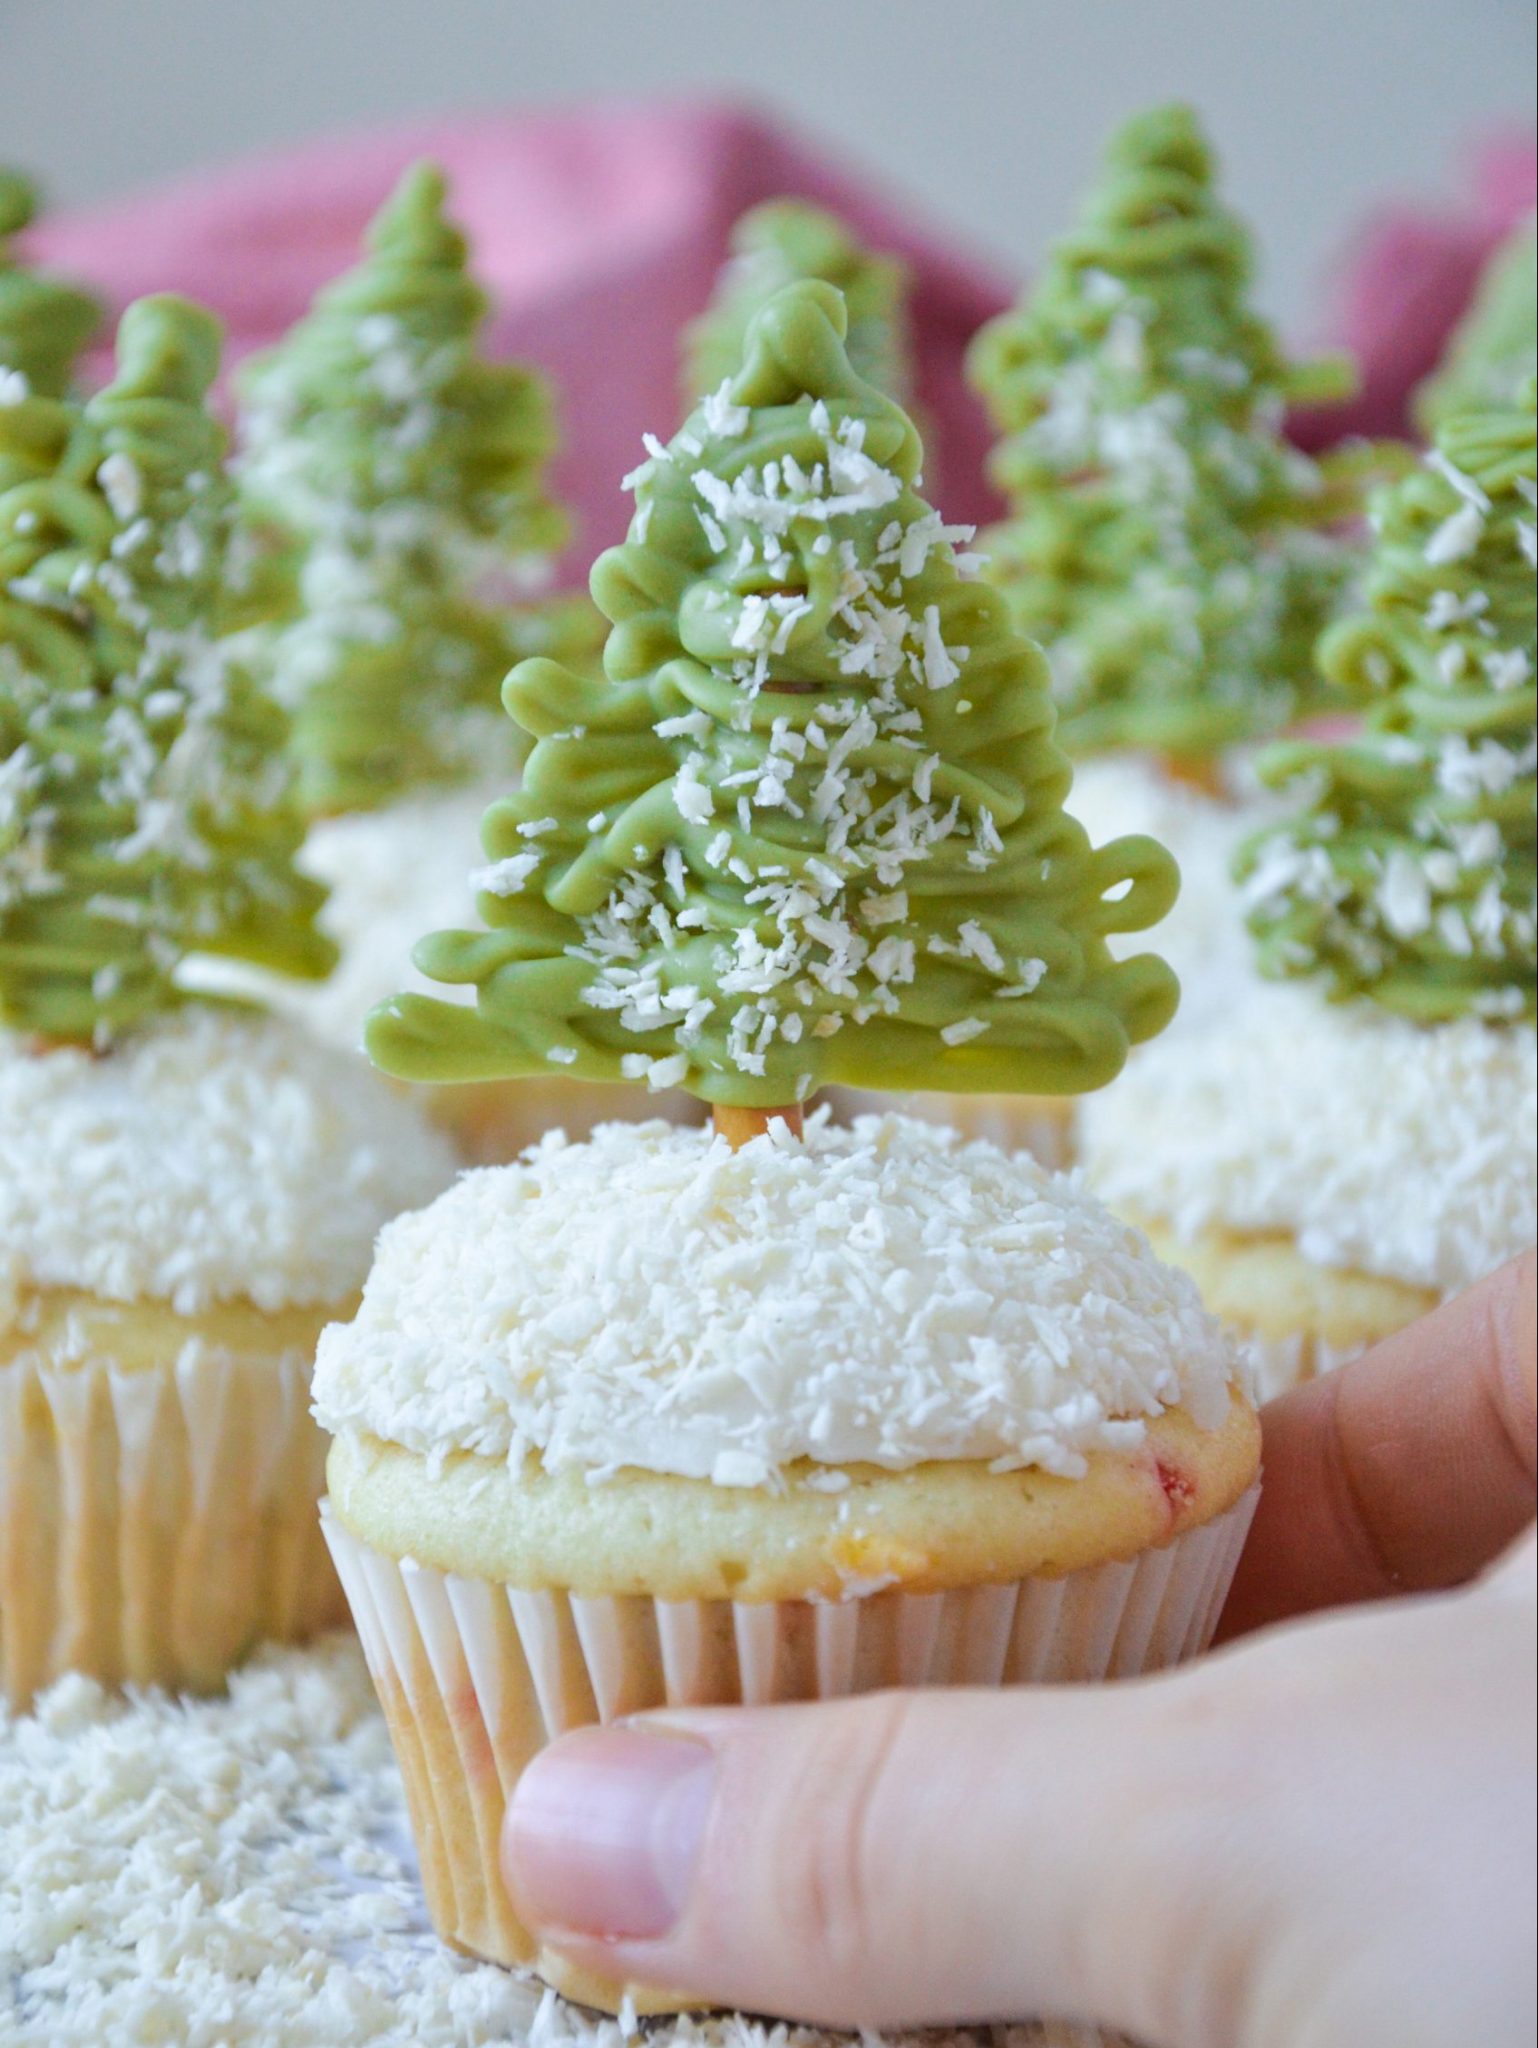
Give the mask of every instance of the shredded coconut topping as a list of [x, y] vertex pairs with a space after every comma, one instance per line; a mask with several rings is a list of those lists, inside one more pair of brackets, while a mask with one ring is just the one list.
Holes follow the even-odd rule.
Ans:
[[611, 1123], [577, 1146], [554, 1132], [515, 1165], [470, 1173], [428, 1210], [388, 1226], [356, 1320], [323, 1333], [315, 1378], [316, 1412], [327, 1429], [364, 1431], [437, 1459], [456, 1451], [604, 1473], [625, 1465], [742, 1485], [770, 1484], [790, 1461], [871, 1462], [893, 1470], [958, 1457], [1080, 1476], [1087, 1451], [1136, 1445], [1148, 1418], [1181, 1404], [1205, 1427], [1223, 1420], [1235, 1358], [1192, 1287], [1073, 1181], [931, 1125], [888, 1116], [837, 1129], [816, 1116], [802, 1145], [779, 1128], [736, 1153], [710, 1132]]
[[1142, 1051], [1116, 1083], [1081, 1111], [1082, 1154], [1089, 1177], [1104, 1199], [1135, 1214], [1167, 1222], [1188, 1239], [1207, 1230], [1290, 1234], [1313, 1262], [1453, 1293], [1533, 1244], [1538, 1228], [1535, 1162], [1538, 1045], [1532, 1027], [1465, 1020], [1423, 1028], [1368, 1004], [1330, 1005], [1309, 987], [1264, 987], [1202, 1031], [1178, 1034]]
[[[524, 1975], [459, 1957], [431, 1933], [423, 1906], [396, 1767], [357, 1644], [340, 1636], [310, 1651], [267, 1651], [231, 1680], [228, 1698], [113, 1697], [88, 1678], [68, 1676], [41, 1698], [32, 1717], [0, 1717], [0, 2031], [7, 2048], [414, 2048], [736, 2048], [832, 2048], [845, 2038], [723, 2014], [638, 2025], [633, 2014], [614, 2021], [569, 2005]], [[1054, 2028], [999, 2028], [907, 2038], [937, 2048], [1075, 2048], [1084, 2037]], [[879, 2035], [864, 2034], [864, 2048], [884, 2048]]]
[[347, 1299], [362, 1283], [378, 1227], [404, 1208], [430, 1200], [453, 1175], [454, 1154], [416, 1109], [355, 1060], [322, 1048], [282, 1020], [192, 1008], [126, 1037], [103, 1059], [73, 1048], [31, 1054], [13, 1037], [0, 1043], [0, 1328], [20, 1288], [79, 1287], [116, 1300], [157, 1299], [189, 1314], [220, 1300], [246, 1298], [264, 1309]]

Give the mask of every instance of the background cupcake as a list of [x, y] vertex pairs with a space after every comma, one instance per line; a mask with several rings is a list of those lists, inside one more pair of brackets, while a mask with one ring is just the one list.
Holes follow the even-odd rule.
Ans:
[[403, 1763], [435, 1924], [462, 1947], [536, 1967], [576, 1998], [670, 2009], [666, 1987], [601, 1984], [533, 1951], [496, 1874], [496, 1843], [507, 1793], [532, 1752], [566, 1726], [664, 1702], [796, 1699], [895, 1683], [999, 1683], [1146, 1670], [1205, 1646], [1250, 1514], [1259, 1440], [1232, 1348], [1189, 1284], [1069, 1181], [910, 1120], [802, 1121], [819, 1082], [1087, 1088], [1168, 1017], [1173, 984], [1152, 956], [1113, 959], [1105, 933], [1141, 929], [1173, 893], [1169, 857], [1147, 840], [1092, 848], [1066, 811], [1043, 666], [915, 489], [921, 450], [906, 415], [850, 368], [838, 293], [811, 283], [780, 293], [750, 325], [745, 365], [640, 473], [630, 539], [595, 567], [593, 593], [613, 623], [602, 682], [531, 661], [509, 679], [507, 704], [537, 739], [520, 789], [488, 814], [484, 932], [439, 935], [418, 956], [476, 1007], [403, 995], [370, 1020], [374, 1056], [404, 1078], [539, 1074], [550, 1061], [602, 1080], [643, 1073], [714, 1103], [715, 1132], [605, 1123], [582, 1145], [553, 1136], [518, 1166], [484, 1170], [385, 1236], [357, 1318], [324, 1334], [317, 1362], [317, 1414], [333, 1431], [328, 1528]]
[[1084, 1116], [1086, 1166], [1099, 1189], [1198, 1277], [1210, 1306], [1262, 1346], [1272, 1387], [1318, 1370], [1405, 1323], [1533, 1243], [1535, 1233], [1535, 794], [1534, 411], [1532, 383], [1520, 405], [1451, 422], [1425, 466], [1380, 498], [1365, 611], [1325, 637], [1321, 663], [1367, 707], [1360, 735], [1278, 748], [1262, 765], [1270, 779], [1308, 791], [1304, 812], [1261, 836], [1244, 855], [1245, 889], [1262, 967], [1300, 985], [1256, 993], [1206, 1029], [1154, 1049]]
[[187, 1004], [177, 976], [188, 953], [207, 951], [302, 975], [324, 972], [331, 956], [313, 921], [323, 893], [292, 866], [303, 824], [291, 800], [283, 717], [213, 637], [229, 508], [220, 431], [202, 405], [219, 353], [213, 320], [183, 301], [140, 301], [122, 319], [115, 379], [84, 407], [32, 396], [0, 408], [0, 740], [7, 790], [0, 835], [0, 1687], [16, 1703], [68, 1667], [111, 1679], [208, 1687], [262, 1635], [302, 1636], [337, 1619], [340, 1602], [314, 1525], [322, 1446], [305, 1407], [317, 1330], [355, 1294], [379, 1223], [442, 1186], [454, 1167], [447, 1145], [384, 1086], [284, 1023]]
[[[1000, 434], [989, 465], [1009, 513], [982, 536], [983, 572], [1004, 594], [1017, 628], [1043, 646], [1051, 668], [1060, 742], [1078, 763], [1070, 805], [1094, 840], [1150, 831], [1178, 856], [1183, 900], [1161, 937], [1191, 1012], [1221, 988], [1240, 928], [1222, 896], [1230, 857], [1244, 826], [1231, 812], [1233, 750], [1285, 726], [1324, 695], [1310, 659], [1313, 638], [1335, 609], [1355, 557], [1338, 527], [1359, 505], [1359, 461], [1318, 463], [1289, 446], [1282, 429], [1287, 403], [1350, 383], [1343, 364], [1293, 364], [1252, 304], [1250, 235], [1221, 198], [1213, 156], [1194, 114], [1182, 106], [1153, 109], [1129, 122], [1109, 141], [1104, 170], [1073, 228], [1058, 238], [1019, 305], [988, 324], [971, 344], [969, 370]], [[1003, 1096], [996, 1101], [938, 1099], [915, 1109], [1066, 1165], [1075, 1150], [1071, 1101]]]
[[[316, 822], [303, 862], [332, 891], [321, 920], [342, 954], [335, 980], [291, 1004], [328, 1042], [356, 1051], [363, 1015], [410, 976], [410, 947], [423, 930], [468, 916], [489, 774], [505, 783], [516, 765], [520, 738], [500, 711], [500, 684], [516, 659], [541, 652], [588, 660], [597, 650], [596, 616], [584, 597], [552, 597], [547, 586], [569, 524], [545, 485], [557, 437], [550, 395], [532, 371], [486, 359], [479, 345], [490, 302], [470, 274], [465, 240], [447, 218], [443, 175], [425, 162], [410, 169], [371, 226], [360, 264], [327, 287], [281, 343], [244, 366], [239, 377], [243, 587], [237, 614], [248, 622], [247, 649], [292, 715], [301, 802]], [[506, 1158], [557, 1122], [586, 1130], [595, 1112], [586, 1091], [553, 1083], [549, 1091], [472, 1088], [437, 1091], [431, 1106], [471, 1158]]]

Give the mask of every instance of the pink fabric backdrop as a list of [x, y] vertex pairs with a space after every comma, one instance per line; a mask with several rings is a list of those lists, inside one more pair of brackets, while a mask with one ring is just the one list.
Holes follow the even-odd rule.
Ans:
[[1362, 369], [1362, 392], [1350, 406], [1301, 416], [1293, 423], [1297, 438], [1307, 446], [1321, 446], [1346, 431], [1375, 435], [1411, 435], [1408, 402], [1415, 387], [1433, 368], [1491, 253], [1535, 206], [1535, 148], [1531, 133], [1493, 138], [1470, 152], [1468, 189], [1433, 212], [1405, 204], [1381, 207], [1364, 223], [1334, 263], [1322, 332], [1354, 352]]
[[952, 518], [983, 519], [994, 507], [980, 476], [987, 426], [961, 380], [961, 354], [974, 329], [1008, 300], [1009, 282], [784, 126], [734, 108], [614, 104], [586, 111], [479, 117], [337, 138], [198, 175], [121, 202], [51, 219], [31, 240], [37, 255], [102, 287], [115, 310], [146, 290], [180, 290], [209, 304], [227, 321], [231, 358], [272, 341], [295, 319], [321, 284], [355, 260], [363, 227], [405, 165], [423, 154], [438, 159], [453, 180], [452, 209], [473, 240], [477, 270], [496, 299], [491, 348], [538, 364], [558, 387], [566, 448], [555, 481], [583, 523], [571, 560], [577, 576], [597, 549], [622, 535], [628, 508], [618, 481], [640, 458], [642, 431], [670, 432], [677, 419], [677, 331], [707, 301], [733, 219], [759, 199], [790, 192], [832, 206], [875, 244], [902, 254], [913, 266], [921, 402], [936, 432], [930, 480]]
[[[363, 227], [405, 164], [423, 154], [439, 159], [452, 178], [454, 210], [473, 238], [477, 268], [496, 298], [492, 348], [539, 364], [558, 387], [566, 444], [555, 481], [582, 521], [567, 575], [579, 580], [594, 551], [622, 534], [627, 508], [617, 480], [638, 459], [642, 430], [666, 432], [676, 420], [677, 331], [706, 301], [734, 217], [761, 198], [792, 192], [835, 208], [875, 245], [902, 253], [913, 266], [921, 402], [933, 436], [929, 483], [950, 518], [983, 521], [996, 508], [981, 471], [989, 430], [961, 375], [965, 342], [1011, 296], [1011, 281], [828, 153], [775, 121], [732, 106], [609, 104], [573, 111], [466, 118], [335, 138], [209, 172], [119, 202], [51, 219], [31, 240], [37, 254], [103, 288], [115, 310], [146, 290], [181, 290], [213, 306], [228, 323], [232, 358], [277, 338], [323, 283], [354, 260]], [[1332, 309], [1315, 328], [1355, 349], [1364, 366], [1365, 392], [1353, 406], [1299, 419], [1299, 437], [1316, 446], [1349, 430], [1405, 432], [1407, 393], [1432, 364], [1490, 249], [1534, 201], [1534, 143], [1524, 136], [1492, 143], [1475, 160], [1471, 195], [1436, 214], [1390, 209], [1366, 224], [1337, 266]]]

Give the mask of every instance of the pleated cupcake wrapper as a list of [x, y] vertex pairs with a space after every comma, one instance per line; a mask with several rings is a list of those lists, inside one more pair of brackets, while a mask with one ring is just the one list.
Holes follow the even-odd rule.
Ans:
[[525, 1766], [546, 1743], [570, 1729], [658, 1707], [837, 1698], [888, 1686], [987, 1685], [1095, 1681], [1153, 1671], [1198, 1655], [1211, 1641], [1253, 1513], [1256, 1488], [1223, 1516], [1135, 1559], [1067, 1574], [930, 1594], [875, 1589], [839, 1602], [668, 1601], [641, 1596], [595, 1598], [513, 1588], [391, 1557], [354, 1536], [323, 1503], [322, 1520], [401, 1764], [429, 1909], [439, 1933], [455, 1947], [503, 1964], [531, 1966], [565, 1995], [613, 2011], [627, 1994], [641, 2012], [677, 2010], [680, 2002], [650, 1987], [597, 1982], [540, 1949], [513, 1914], [498, 1872], [498, 1842], [506, 1801]]
[[846, 1122], [861, 1114], [890, 1112], [894, 1107], [925, 1122], [952, 1127], [966, 1140], [986, 1139], [1009, 1153], [1026, 1152], [1046, 1167], [1059, 1171], [1074, 1163], [1076, 1121], [1072, 1097], [917, 1094], [894, 1103], [891, 1097], [843, 1087], [829, 1091], [837, 1121]]
[[309, 1413], [310, 1361], [298, 1351], [273, 1357], [236, 1356], [190, 1343], [178, 1359], [127, 1371], [100, 1360], [60, 1368], [21, 1358], [0, 1366], [0, 1692], [19, 1708], [65, 1670], [84, 1671], [108, 1683], [135, 1682], [192, 1690], [210, 1690], [260, 1639], [301, 1640], [346, 1618], [346, 1607], [318, 1527], [316, 1503], [324, 1489], [325, 1440]]

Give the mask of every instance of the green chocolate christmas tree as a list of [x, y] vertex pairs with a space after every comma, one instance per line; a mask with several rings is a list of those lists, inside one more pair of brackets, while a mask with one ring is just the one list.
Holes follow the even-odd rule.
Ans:
[[503, 692], [510, 713], [536, 740], [519, 790], [487, 811], [479, 903], [485, 931], [438, 934], [417, 949], [430, 977], [476, 990], [476, 1007], [405, 995], [373, 1013], [366, 1043], [388, 1073], [439, 1080], [568, 1074], [682, 1086], [729, 1112], [797, 1105], [827, 1081], [885, 1088], [1073, 1092], [1101, 1085], [1173, 1012], [1175, 979], [1154, 956], [1114, 961], [1105, 935], [1144, 930], [1166, 912], [1178, 886], [1172, 861], [1153, 841], [1126, 839], [1095, 850], [1063, 807], [1071, 771], [1054, 742], [1046, 668], [917, 491], [922, 449], [906, 415], [849, 365], [843, 298], [821, 282], [785, 289], [751, 323], [743, 365], [636, 474], [631, 535], [595, 565], [592, 592], [612, 626], [598, 680], [537, 660], [519, 666]]
[[36, 211], [36, 195], [28, 179], [0, 165], [0, 403], [7, 378], [21, 377], [28, 392], [49, 397], [61, 397], [72, 382], [77, 358], [102, 323], [102, 310], [96, 300], [72, 285], [25, 267], [9, 249], [10, 241], [30, 224]]
[[181, 1000], [176, 971], [188, 954], [217, 954], [304, 976], [328, 971], [333, 951], [313, 925], [324, 892], [292, 866], [304, 827], [291, 793], [285, 717], [208, 632], [218, 608], [231, 501], [223, 466], [224, 435], [204, 405], [218, 362], [218, 329], [211, 316], [182, 300], [156, 297], [130, 307], [119, 326], [116, 377], [84, 406], [35, 396], [0, 408], [0, 1024], [47, 1041], [98, 1043]]
[[244, 367], [240, 475], [244, 508], [256, 541], [251, 611], [278, 615], [262, 632], [263, 658], [293, 715], [303, 801], [313, 814], [372, 807], [418, 784], [484, 768], [487, 742], [507, 743], [497, 692], [513, 659], [562, 637], [575, 620], [569, 606], [546, 618], [533, 600], [566, 533], [566, 521], [544, 487], [555, 431], [546, 387], [523, 367], [489, 362], [478, 350], [488, 302], [468, 271], [465, 238], [445, 219], [443, 175], [426, 163], [409, 170], [371, 227], [362, 263], [327, 288], [283, 343]]
[[908, 273], [898, 260], [865, 251], [838, 217], [801, 200], [781, 199], [757, 205], [738, 220], [731, 235], [731, 256], [721, 274], [709, 308], [685, 333], [684, 400], [689, 408], [741, 368], [748, 329], [754, 316], [776, 293], [795, 282], [819, 279], [836, 287], [844, 297], [849, 320], [847, 350], [854, 370], [906, 406], [912, 394], [911, 348], [907, 312]]
[[1191, 111], [1175, 105], [1134, 118], [1110, 143], [1103, 174], [1076, 228], [1057, 242], [1024, 302], [980, 331], [968, 367], [1002, 434], [991, 469], [1010, 506], [1009, 518], [985, 538], [992, 577], [1006, 593], [1017, 626], [1048, 648], [1066, 744], [1073, 751], [1144, 745], [1188, 761], [1209, 760], [1230, 744], [1282, 726], [1309, 697], [1312, 643], [1338, 603], [1348, 557], [1323, 531], [1351, 509], [1350, 471], [1319, 466], [1289, 446], [1282, 431], [1286, 403], [1340, 394], [1346, 381], [1339, 364], [1291, 365], [1249, 303], [1251, 255], [1247, 232], [1218, 196], [1213, 156]]
[[1450, 420], [1424, 466], [1382, 494], [1374, 509], [1377, 537], [1362, 615], [1337, 625], [1321, 644], [1321, 662], [1332, 678], [1368, 708], [1360, 735], [1331, 744], [1286, 744], [1261, 760], [1266, 778], [1279, 786], [1301, 779], [1309, 800], [1299, 819], [1252, 842], [1241, 865], [1264, 970], [1276, 976], [1319, 975], [1336, 999], [1365, 994], [1392, 1011], [1431, 1024], [1469, 1013], [1494, 1018], [1533, 1015], [1535, 995], [1535, 497], [1534, 385], [1515, 407]]
[[1533, 374], [1538, 353], [1538, 221], [1531, 217], [1498, 250], [1487, 266], [1473, 302], [1453, 336], [1440, 367], [1415, 393], [1415, 420], [1429, 439], [1458, 414], [1512, 403]]

